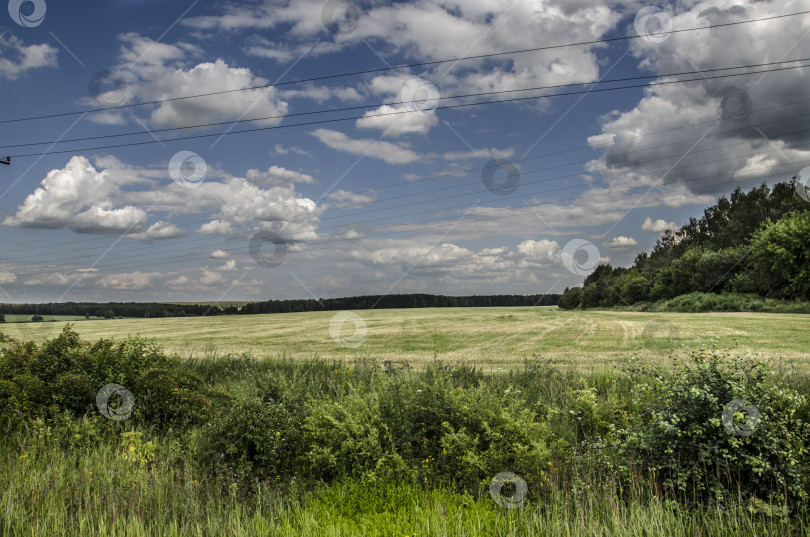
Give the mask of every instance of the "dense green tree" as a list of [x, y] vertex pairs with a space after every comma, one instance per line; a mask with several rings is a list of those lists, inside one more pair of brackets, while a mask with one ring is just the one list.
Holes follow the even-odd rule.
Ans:
[[579, 307], [582, 296], [582, 288], [578, 287], [566, 288], [562, 296], [559, 300], [558, 305], [560, 308], [569, 310]]
[[582, 291], [567, 290], [565, 304], [573, 303], [577, 297], [580, 307], [610, 307], [652, 300], [669, 299], [692, 292], [719, 293], [730, 291], [782, 298], [807, 298], [810, 285], [810, 269], [808, 263], [810, 240], [806, 223], [810, 206], [797, 195], [794, 182], [778, 183], [772, 189], [764, 184], [744, 193], [739, 187], [727, 197], [722, 197], [713, 205], [705, 209], [702, 218], [691, 218], [679, 230], [667, 230], [661, 235], [650, 253], [641, 252], [637, 255], [631, 268], [614, 268], [609, 265], [599, 265], [584, 281]]
[[763, 229], [755, 233], [751, 241], [751, 263], [750, 276], [755, 285], [767, 296], [782, 298], [797, 298], [810, 301], [810, 212], [795, 213], [769, 225]]

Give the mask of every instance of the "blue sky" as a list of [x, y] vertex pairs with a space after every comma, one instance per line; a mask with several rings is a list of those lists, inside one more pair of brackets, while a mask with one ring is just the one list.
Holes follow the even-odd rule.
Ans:
[[[0, 26], [0, 120], [71, 114], [36, 120], [0, 123], [0, 155], [13, 155], [11, 166], [0, 168], [0, 301], [250, 300], [418, 292], [458, 295], [559, 292], [580, 282], [599, 261], [628, 266], [639, 251], [648, 251], [664, 229], [672, 229], [733, 188], [786, 180], [808, 165], [807, 67], [721, 79], [711, 70], [810, 57], [810, 15], [690, 32], [665, 32], [803, 12], [802, 1], [718, 1], [662, 3], [651, 8], [637, 2], [486, 0], [462, 2], [428, 0], [405, 3], [325, 1], [168, 2], [125, 0], [74, 3], [12, 0]], [[592, 86], [530, 92], [514, 90], [642, 76], [664, 83], [668, 74], [699, 71], [696, 82], [500, 103], [496, 99], [584, 90]], [[295, 83], [310, 78], [410, 64], [628, 36], [639, 38]], [[259, 128], [256, 132], [218, 136], [220, 132]], [[442, 106], [473, 102], [489, 104], [447, 109]], [[347, 106], [353, 111], [312, 114]], [[216, 96], [177, 99], [216, 91]], [[101, 146], [153, 142], [109, 149]]]

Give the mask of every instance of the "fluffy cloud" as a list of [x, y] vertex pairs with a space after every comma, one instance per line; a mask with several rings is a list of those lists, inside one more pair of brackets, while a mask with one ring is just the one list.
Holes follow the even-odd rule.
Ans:
[[401, 271], [429, 278], [436, 278], [446, 283], [476, 280], [481, 283], [504, 282], [524, 282], [534, 277], [532, 270], [561, 267], [559, 243], [546, 239], [521, 241], [514, 250], [508, 247], [483, 248], [477, 251], [448, 242], [430, 245], [417, 238], [399, 239], [361, 240], [359, 244], [346, 252], [349, 257], [361, 263], [385, 267], [384, 274]]
[[[273, 87], [238, 91], [233, 90], [269, 85], [270, 81], [254, 75], [250, 69], [229, 66], [222, 58], [196, 64], [192, 59], [201, 53], [196, 46], [181, 42], [174, 44], [160, 43], [134, 33], [121, 35], [120, 63], [113, 68], [114, 73], [124, 81], [126, 90], [122, 103], [163, 100], [197, 94], [220, 93], [205, 97], [165, 101], [153, 106], [148, 119], [153, 126], [167, 128], [253, 118], [270, 118], [255, 121], [256, 125], [279, 125], [288, 109], [287, 103], [279, 98], [277, 90]], [[129, 118], [117, 112], [105, 112], [89, 118], [94, 121], [109, 124]]]
[[16, 281], [17, 279], [16, 275], [12, 272], [3, 270], [0, 270], [0, 285], [10, 284]]
[[406, 164], [420, 160], [420, 155], [404, 146], [385, 141], [370, 139], [353, 139], [340, 132], [327, 129], [320, 128], [310, 133], [330, 148], [356, 155], [362, 155], [382, 160], [390, 164]]
[[147, 273], [136, 271], [131, 273], [111, 274], [99, 278], [96, 284], [103, 288], [107, 288], [121, 291], [128, 290], [141, 290], [151, 287], [153, 279], [162, 277], [162, 274], [153, 272]]
[[514, 155], [514, 149], [512, 148], [503, 149], [491, 148], [482, 148], [471, 151], [467, 151], [449, 152], [442, 155], [442, 158], [446, 160], [470, 160], [476, 158], [509, 159]]
[[320, 211], [312, 200], [302, 197], [295, 191], [294, 183], [315, 181], [309, 175], [274, 166], [264, 172], [249, 170], [245, 177], [234, 177], [209, 167], [209, 177], [196, 188], [188, 188], [166, 179], [167, 169], [134, 168], [108, 156], [96, 159], [95, 166], [85, 157], [74, 155], [63, 169], [50, 171], [39, 188], [27, 197], [14, 214], [2, 222], [8, 226], [54, 229], [67, 228], [80, 233], [126, 233], [129, 238], [146, 242], [182, 237], [187, 233], [165, 217], [147, 226], [148, 213], [139, 207], [147, 207], [151, 213], [178, 215], [207, 213], [211, 219], [199, 226], [197, 233], [221, 235], [265, 229], [275, 230], [290, 240], [315, 238]]
[[144, 232], [132, 234], [129, 234], [128, 237], [134, 239], [150, 243], [155, 240], [176, 238], [184, 236], [186, 232], [177, 226], [164, 221], [158, 221], [147, 228]]
[[[46, 67], [57, 67], [57, 49], [48, 44], [26, 45], [18, 38], [12, 35], [5, 37], [0, 34], [0, 77], [13, 80], [30, 70]], [[12, 59], [16, 57], [16, 62]]]
[[604, 245], [609, 248], [622, 249], [631, 248], [629, 247], [637, 246], [637, 242], [634, 238], [630, 237], [623, 236], [619, 236], [604, 242]]
[[293, 146], [286, 147], [281, 144], [275, 144], [271, 154], [280, 155], [286, 155], [291, 152], [298, 155], [305, 156], [312, 156], [312, 153], [306, 150]]
[[531, 240], [524, 241], [517, 245], [517, 249], [518, 253], [535, 262], [551, 262], [555, 260], [559, 257], [559, 246], [557, 242], [544, 239], [539, 241]]
[[[413, 2], [388, 4], [375, 2], [365, 5], [355, 31], [349, 35], [338, 35], [334, 41], [315, 48], [310, 54], [328, 53], [361, 41], [385, 43], [386, 48], [422, 60], [483, 54], [502, 51], [527, 49], [555, 43], [589, 41], [600, 38], [616, 26], [624, 14], [615, 8], [612, 1], [582, 0], [573, 3], [562, 0], [544, 0], [536, 2], [514, 2], [510, 0], [482, 0], [474, 2], [439, 2], [435, 0], [418, 0]], [[593, 49], [599, 45], [588, 47], [568, 47], [493, 59], [440, 65], [427, 75], [445, 94], [464, 93], [531, 87], [554, 83], [578, 82], [596, 79], [599, 71]], [[291, 37], [304, 43], [326, 34], [321, 18], [322, 0], [304, 0], [288, 1], [266, 0], [259, 3], [227, 4], [220, 15], [194, 17], [182, 22], [199, 30], [237, 32], [283, 27]], [[276, 43], [250, 48], [249, 52], [286, 62], [295, 56], [289, 45], [281, 47]]]
[[387, 136], [396, 137], [406, 134], [419, 134], [424, 135], [428, 133], [430, 129], [438, 124], [438, 119], [433, 111], [414, 110], [404, 105], [391, 106], [383, 105], [377, 109], [366, 112], [362, 118], [356, 121], [357, 128], [376, 129]]
[[359, 207], [367, 205], [373, 202], [376, 198], [376, 192], [362, 193], [364, 194], [347, 191], [341, 189], [329, 194], [328, 198], [332, 200], [331, 205], [338, 208], [355, 207]]
[[237, 269], [236, 262], [235, 260], [231, 259], [227, 261], [227, 262], [220, 266], [215, 269], [215, 270], [220, 271], [234, 271]]
[[79, 233], [106, 233], [139, 232], [144, 228], [147, 218], [145, 211], [131, 205], [115, 208], [112, 199], [121, 196], [120, 182], [107, 171], [97, 171], [84, 156], [75, 156], [70, 159], [64, 169], [50, 171], [41, 183], [42, 187], [37, 189], [19, 206], [15, 215], [5, 218], [3, 224], [9, 226], [52, 229], [67, 228]]
[[[810, 150], [794, 146], [809, 141], [810, 133], [796, 131], [807, 128], [803, 118], [810, 110], [806, 95], [810, 74], [806, 68], [757, 75], [715, 79], [706, 78], [693, 83], [664, 85], [648, 88], [636, 106], [629, 110], [608, 114], [601, 122], [601, 132], [588, 140], [595, 147], [615, 139], [593, 167], [607, 166], [611, 170], [603, 175], [618, 180], [643, 178], [652, 184], [667, 186], [680, 183], [695, 194], [714, 194], [728, 190], [737, 184], [749, 189], [767, 175], [781, 180], [795, 171], [796, 162], [810, 160]], [[804, 16], [718, 30], [673, 34], [662, 43], [651, 43], [642, 39], [632, 40], [631, 49], [641, 69], [657, 74], [772, 62], [801, 56], [799, 49], [810, 28], [810, 21]], [[726, 23], [804, 10], [802, 1], [773, 1], [741, 2], [724, 7], [712, 1], [695, 2], [678, 8], [671, 18], [675, 29]]]
[[668, 229], [671, 230], [675, 230], [679, 227], [673, 222], [667, 222], [663, 219], [659, 219], [654, 221], [648, 216], [644, 221], [642, 225], [642, 231], [649, 232], [661, 233]]
[[256, 169], [251, 169], [246, 172], [245, 176], [247, 180], [256, 185], [261, 186], [280, 186], [289, 185], [293, 183], [316, 183], [315, 179], [310, 175], [276, 166], [275, 165], [262, 172]]

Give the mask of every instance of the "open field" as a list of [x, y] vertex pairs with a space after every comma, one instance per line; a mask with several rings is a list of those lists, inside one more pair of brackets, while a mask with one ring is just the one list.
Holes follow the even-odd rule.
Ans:
[[[716, 339], [718, 350], [748, 351], [776, 359], [786, 358], [804, 370], [810, 367], [810, 317], [797, 314], [733, 313], [654, 313], [599, 311], [565, 311], [539, 308], [449, 308], [366, 310], [354, 312], [366, 323], [366, 335], [353, 346], [340, 345], [330, 334], [330, 322], [337, 312], [316, 312], [264, 315], [145, 319], [92, 320], [75, 323], [74, 328], [85, 339], [122, 338], [129, 334], [155, 338], [169, 353], [199, 357], [231, 353], [249, 353], [257, 357], [288, 355], [295, 357], [348, 358], [359, 356], [421, 364], [435, 359], [472, 361], [489, 367], [508, 367], [536, 354], [559, 365], [574, 365], [587, 368], [607, 365], [634, 355], [666, 358], [671, 352], [680, 354]], [[53, 322], [21, 325], [7, 324], [0, 329], [11, 336], [37, 340], [55, 336], [64, 324]], [[349, 321], [342, 324], [340, 337], [352, 338], [355, 326]]]

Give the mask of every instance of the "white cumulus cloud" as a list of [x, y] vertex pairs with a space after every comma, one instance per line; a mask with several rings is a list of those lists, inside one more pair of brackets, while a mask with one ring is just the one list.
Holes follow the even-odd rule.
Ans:
[[658, 219], [654, 221], [649, 217], [646, 217], [642, 225], [642, 231], [649, 232], [661, 233], [668, 229], [671, 230], [675, 230], [679, 227], [673, 222], [667, 222], [662, 219]]
[[637, 241], [631, 237], [621, 236], [612, 238], [604, 243], [608, 248], [622, 249], [629, 248], [637, 245]]

